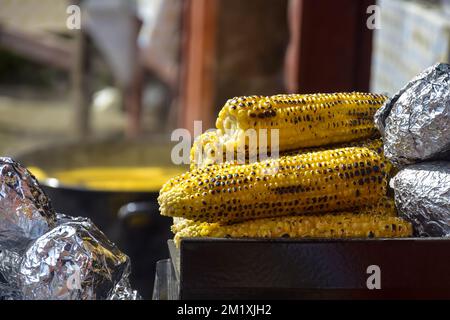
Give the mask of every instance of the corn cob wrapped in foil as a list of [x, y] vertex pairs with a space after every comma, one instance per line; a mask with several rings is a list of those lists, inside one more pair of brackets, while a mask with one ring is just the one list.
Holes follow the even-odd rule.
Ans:
[[394, 190], [396, 204], [400, 215], [412, 223], [418, 236], [450, 237], [450, 162], [437, 161], [435, 162], [423, 163], [408, 166], [399, 172], [391, 181], [391, 185]]
[[25, 168], [11, 158], [0, 158], [0, 250], [4, 250], [21, 251], [33, 240], [37, 238], [46, 232], [54, 226], [56, 217], [55, 213], [48, 198], [33, 175]]
[[399, 166], [432, 159], [450, 159], [450, 64], [440, 63], [428, 68], [412, 80], [389, 100], [375, 115], [375, 120], [378, 127], [383, 134], [385, 154], [388, 159]]
[[127, 283], [130, 270], [129, 258], [124, 254], [112, 243], [106, 237], [102, 232], [95, 227], [89, 219], [77, 218], [70, 221], [70, 217], [65, 217], [64, 222], [39, 238], [30, 246], [21, 259], [19, 271], [19, 283], [24, 299], [65, 300], [86, 300], [107, 299], [111, 296], [117, 295], [116, 289], [123, 291], [121, 284]]
[[130, 264], [129, 259], [87, 218], [77, 218], [56, 214], [52, 208], [49, 200], [34, 177], [22, 166], [10, 158], [0, 158], [0, 299], [136, 299], [140, 296], [131, 289], [128, 279]]

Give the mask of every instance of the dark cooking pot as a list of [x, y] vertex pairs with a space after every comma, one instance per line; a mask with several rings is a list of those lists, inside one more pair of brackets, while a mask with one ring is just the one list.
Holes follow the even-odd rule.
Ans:
[[[131, 258], [132, 266], [131, 283], [146, 298], [151, 298], [156, 262], [168, 257], [166, 241], [173, 236], [170, 231], [171, 219], [159, 216], [157, 199], [159, 190], [144, 192], [120, 191], [102, 191], [62, 185], [50, 180], [40, 181], [45, 191], [49, 196], [56, 211], [74, 216], [83, 216], [91, 218], [97, 226]], [[168, 144], [142, 142], [117, 141], [113, 142], [101, 142], [73, 143], [43, 148], [14, 157], [25, 166], [35, 166], [48, 172], [73, 168], [92, 166], [173, 166], [170, 157], [172, 147]]]

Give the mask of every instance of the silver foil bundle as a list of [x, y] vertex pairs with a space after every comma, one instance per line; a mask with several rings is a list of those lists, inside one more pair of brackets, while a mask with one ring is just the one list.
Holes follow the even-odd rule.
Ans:
[[399, 172], [391, 181], [391, 187], [394, 189], [396, 206], [399, 211], [400, 215], [410, 221], [413, 225], [416, 235], [421, 236], [446, 237], [450, 237], [450, 162], [439, 161], [423, 163], [409, 166]]
[[0, 250], [8, 250], [19, 251], [24, 249], [29, 242], [39, 237], [53, 227], [55, 222], [55, 213], [48, 198], [35, 179], [28, 170], [10, 158], [0, 158]]
[[[74, 221], [63, 223], [39, 238], [29, 247], [22, 258], [19, 271], [19, 283], [24, 299], [40, 300], [44, 299], [57, 300], [83, 300], [110, 299], [111, 295], [117, 299], [127, 299], [138, 298], [138, 294], [131, 290], [127, 281], [130, 268], [129, 258], [125, 255], [99, 230], [87, 219], [74, 219]], [[133, 292], [135, 296], [130, 296]]]
[[76, 218], [55, 213], [46, 195], [30, 172], [10, 158], [0, 158], [0, 299], [127, 299], [139, 299], [137, 292], [132, 290], [128, 279], [130, 271], [130, 260], [87, 218]]
[[417, 76], [385, 103], [375, 116], [375, 121], [378, 128], [383, 135], [385, 154], [388, 159], [399, 166], [431, 159], [437, 160], [450, 159], [450, 65], [441, 63], [428, 68]]

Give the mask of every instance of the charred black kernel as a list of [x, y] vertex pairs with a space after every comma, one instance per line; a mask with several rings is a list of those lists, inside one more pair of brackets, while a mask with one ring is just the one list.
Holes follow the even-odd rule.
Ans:
[[375, 236], [373, 232], [371, 230], [368, 234], [369, 239], [370, 238], [374, 238]]
[[376, 166], [373, 166], [374, 173], [375, 172], [379, 172], [380, 168], [379, 167], [375, 165]]
[[355, 193], [358, 198], [360, 195], [361, 194], [359, 189], [357, 189]]
[[363, 185], [364, 184], [364, 180], [363, 179], [359, 179], [358, 182], [359, 185]]

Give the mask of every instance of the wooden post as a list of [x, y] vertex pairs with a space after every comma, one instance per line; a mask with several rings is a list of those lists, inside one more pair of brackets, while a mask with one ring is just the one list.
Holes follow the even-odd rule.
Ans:
[[184, 9], [184, 35], [182, 52], [183, 62], [182, 78], [180, 116], [179, 126], [193, 131], [193, 122], [196, 120], [201, 120], [203, 124], [203, 130], [210, 128], [213, 124], [215, 85], [214, 70], [216, 30], [217, 8], [217, 0], [187, 0]]
[[78, 30], [75, 35], [74, 56], [72, 74], [72, 79], [73, 101], [75, 112], [75, 116], [76, 134], [79, 139], [87, 139], [90, 135], [91, 131], [89, 117], [90, 119], [90, 105], [89, 92], [88, 73], [89, 69], [88, 62], [88, 46], [87, 35], [82, 30]]
[[367, 28], [366, 23], [367, 15], [366, 10], [369, 5], [373, 4], [374, 0], [363, 0], [359, 1], [349, 0], [317, 0], [313, 1], [305, 0], [291, 0], [290, 12], [291, 42], [288, 52], [286, 63], [286, 85], [290, 92], [325, 92], [358, 90], [365, 91], [369, 90], [371, 50], [372, 31]]
[[127, 123], [126, 134], [128, 138], [137, 138], [141, 134], [142, 128], [142, 123], [141, 119], [142, 113], [142, 102], [143, 80], [143, 69], [139, 57], [137, 40], [142, 23], [136, 16], [134, 23], [135, 23], [134, 33], [129, 45], [130, 45], [134, 52], [135, 57], [133, 63], [134, 68], [131, 82], [125, 90], [124, 102], [125, 104], [125, 109], [127, 113]]

